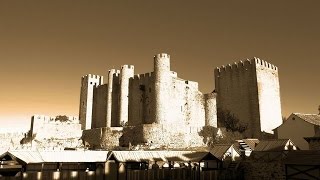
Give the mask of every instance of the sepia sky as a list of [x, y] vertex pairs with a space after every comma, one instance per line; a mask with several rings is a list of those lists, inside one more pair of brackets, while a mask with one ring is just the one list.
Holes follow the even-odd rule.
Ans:
[[172, 0], [154, 1], [147, 0], [129, 1], [124, 1], [44, 0], [33, 1], [0, 0], [0, 128], [15, 127], [29, 128], [31, 114], [57, 115], [62, 114], [78, 116], [80, 85], [80, 77], [88, 73], [106, 76], [108, 69], [117, 68], [124, 64], [131, 64], [135, 66], [135, 74], [153, 71], [153, 56], [158, 53], [165, 52], [171, 55], [171, 67], [181, 78], [199, 82], [200, 90], [205, 93], [210, 92], [214, 89], [213, 71], [215, 67], [254, 57], [258, 57], [276, 65], [279, 69], [281, 99], [283, 116], [288, 116], [291, 112], [318, 113], [319, 98], [320, 56], [320, 1], [309, 1], [211, 1]]

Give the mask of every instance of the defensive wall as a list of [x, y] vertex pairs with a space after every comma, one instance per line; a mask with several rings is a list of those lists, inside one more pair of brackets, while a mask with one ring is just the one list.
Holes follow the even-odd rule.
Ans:
[[62, 149], [65, 147], [71, 147], [75, 148], [81, 146], [81, 138], [82, 134], [81, 125], [79, 122], [78, 117], [68, 116], [69, 121], [62, 122], [58, 120], [56, 122], [55, 117], [51, 117], [42, 115], [33, 115], [31, 119], [31, 126], [29, 135], [32, 135], [32, 144], [38, 148], [57, 148], [59, 145]]

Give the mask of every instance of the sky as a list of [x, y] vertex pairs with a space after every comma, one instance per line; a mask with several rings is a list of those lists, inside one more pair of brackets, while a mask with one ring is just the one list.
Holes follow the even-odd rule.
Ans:
[[249, 58], [258, 57], [275, 65], [279, 68], [280, 90], [283, 116], [289, 116], [292, 112], [313, 113], [318, 113], [319, 100], [320, 54], [320, 20], [319, 1], [302, 1], [298, 0], [286, 1], [215, 1], [211, 0], [203, 1], [179, 0], [175, 1], [167, 0], [157, 1], [143, 0], [131, 1], [125, 0], [121, 1], [47, 0], [30, 0], [26, 1], [10, 0], [0, 0], [0, 128], [23, 128], [28, 129], [30, 125], [30, 119], [33, 114], [42, 114], [51, 116], [62, 115], [78, 116], [81, 77], [89, 73], [107, 76], [107, 71], [112, 68], [119, 69], [121, 65], [130, 64], [135, 65], [135, 74], [153, 71], [153, 55], [164, 52], [171, 55], [171, 69], [177, 72], [180, 78], [199, 82], [199, 89], [206, 94], [214, 89], [214, 81], [213, 70], [217, 67]]

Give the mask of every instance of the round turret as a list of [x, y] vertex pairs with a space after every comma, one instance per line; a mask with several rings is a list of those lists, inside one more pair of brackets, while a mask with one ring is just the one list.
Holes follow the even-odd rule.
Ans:
[[161, 124], [165, 124], [168, 120], [168, 113], [167, 104], [169, 101], [170, 103], [168, 94], [170, 93], [169, 89], [171, 86], [170, 65], [170, 55], [163, 53], [155, 55], [154, 58], [154, 72], [155, 84], [154, 90], [155, 104], [155, 108], [154, 121], [157, 123]]
[[169, 55], [165, 53], [160, 53], [162, 54], [158, 54], [154, 56], [154, 72], [156, 76], [170, 71], [170, 55]]

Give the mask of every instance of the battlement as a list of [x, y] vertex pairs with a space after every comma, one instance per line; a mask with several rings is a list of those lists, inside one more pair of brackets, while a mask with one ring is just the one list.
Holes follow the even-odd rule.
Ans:
[[134, 65], [123, 65], [122, 64], [121, 69], [125, 68], [128, 69], [134, 69]]
[[255, 57], [251, 60], [254, 60], [256, 64], [256, 65], [263, 66], [267, 68], [274, 69], [272, 70], [277, 70], [277, 67], [274, 65], [270, 63], [268, 63], [268, 62]]
[[[56, 121], [55, 119], [57, 118], [53, 116], [40, 115], [36, 114], [32, 116], [33, 120], [37, 122], [38, 124], [39, 122], [46, 123], [55, 123]], [[79, 118], [75, 116], [67, 116], [69, 121], [67, 122], [75, 123], [79, 123]]]
[[40, 115], [36, 114], [32, 116], [33, 120], [37, 122], [43, 122], [43, 123], [47, 122], [47, 123], [51, 121], [54, 121], [55, 119], [55, 117], [53, 117], [42, 115]]
[[91, 74], [87, 74], [89, 75], [82, 76], [82, 82], [88, 81], [89, 82], [95, 82], [96, 85], [100, 85], [103, 84], [103, 76], [95, 75]]
[[101, 79], [99, 78], [104, 77], [102, 76], [92, 74], [88, 74], [84, 76], [83, 77], [83, 78], [94, 79]]
[[151, 78], [153, 74], [153, 72], [149, 72], [149, 73], [142, 74], [138, 74], [134, 75], [133, 79], [136, 80], [138, 80], [146, 78]]
[[114, 75], [112, 76], [119, 77], [120, 73], [120, 70], [112, 69], [111, 68], [108, 72], [109, 77], [111, 73], [112, 74]]
[[263, 66], [270, 69], [275, 70], [277, 70], [277, 67], [274, 65], [258, 58], [255, 57], [251, 59], [247, 59], [243, 61], [235, 62], [233, 64], [229, 64], [225, 66], [224, 65], [220, 67], [215, 68], [215, 72], [216, 72], [219, 74], [225, 72], [229, 72], [240, 69], [247, 69], [252, 67], [253, 65], [258, 66]]
[[169, 58], [170, 60], [170, 55], [165, 53], [161, 53], [154, 56], [155, 59], [165, 58]]

